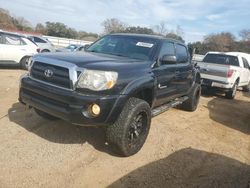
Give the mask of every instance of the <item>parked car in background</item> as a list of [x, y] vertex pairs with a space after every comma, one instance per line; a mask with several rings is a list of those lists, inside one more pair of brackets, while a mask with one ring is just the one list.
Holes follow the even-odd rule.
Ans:
[[66, 47], [57, 49], [56, 52], [70, 52], [83, 51], [85, 47], [85, 45], [71, 44]]
[[40, 50], [37, 45], [24, 36], [8, 32], [0, 31], [0, 65], [6, 65], [11, 66], [9, 65], [19, 66], [24, 69], [27, 69], [28, 67], [30, 57], [38, 53]]
[[202, 85], [208, 87], [213, 87], [221, 90], [225, 92], [227, 98], [232, 99], [235, 97], [238, 87], [242, 87], [244, 92], [249, 92], [250, 88], [250, 55], [248, 54], [237, 52], [230, 52], [226, 53], [216, 52], [208, 52], [205, 56], [202, 62], [197, 63], [199, 64], [201, 71], [201, 76], [203, 80]]
[[36, 43], [42, 53], [45, 52], [55, 52], [55, 50], [54, 46], [50, 41], [45, 38], [38, 36], [28, 36], [28, 40], [29, 38], [32, 42]]

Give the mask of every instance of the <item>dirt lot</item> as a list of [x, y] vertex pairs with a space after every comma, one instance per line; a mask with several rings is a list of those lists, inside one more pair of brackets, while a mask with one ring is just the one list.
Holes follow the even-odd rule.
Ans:
[[103, 128], [90, 128], [74, 126], [64, 121], [50, 122], [39, 117], [33, 110], [29, 111], [22, 105], [17, 102], [18, 94], [19, 76], [25, 72], [18, 70], [0, 70], [0, 187], [102, 187], [224, 187], [250, 187], [250, 95], [239, 91], [235, 100], [228, 100], [220, 96], [203, 96], [197, 111], [193, 113], [173, 109], [153, 119], [149, 136], [142, 150], [137, 154], [128, 158], [122, 158], [116, 155], [109, 146], [105, 144], [105, 136]]

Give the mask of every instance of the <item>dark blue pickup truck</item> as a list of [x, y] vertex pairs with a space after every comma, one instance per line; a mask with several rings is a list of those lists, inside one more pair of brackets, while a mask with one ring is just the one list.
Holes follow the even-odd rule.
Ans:
[[157, 36], [132, 34], [112, 34], [103, 37], [88, 47], [85, 52], [67, 53], [52, 53], [36, 55], [33, 59], [29, 68], [29, 73], [23, 76], [20, 81], [20, 87], [19, 100], [24, 104], [35, 109], [38, 115], [51, 120], [59, 118], [78, 125], [93, 125], [106, 126], [107, 142], [113, 145], [117, 148], [121, 155], [128, 156], [135, 154], [140, 150], [144, 143], [148, 134], [151, 122], [151, 117], [159, 114], [175, 106], [188, 111], [192, 111], [196, 110], [199, 100], [201, 91], [201, 83], [199, 70], [196, 65], [191, 62], [191, 56], [186, 46], [181, 42]]

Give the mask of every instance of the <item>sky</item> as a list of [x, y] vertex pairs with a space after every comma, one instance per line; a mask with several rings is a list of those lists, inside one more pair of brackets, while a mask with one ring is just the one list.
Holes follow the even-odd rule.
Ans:
[[47, 21], [56, 22], [61, 22], [78, 30], [82, 30], [99, 34], [103, 32], [103, 27], [101, 24], [105, 19], [112, 18], [116, 18], [130, 26], [139, 26], [153, 28], [158, 24], [164, 22], [168, 31], [175, 30], [177, 26], [180, 26], [184, 32], [183, 37], [186, 42], [202, 41], [205, 35], [227, 31], [232, 32], [236, 37], [241, 29], [250, 29], [250, 0], [175, 0], [90, 0], [52, 0], [48, 1], [40, 0], [0, 0], [0, 7], [9, 10], [12, 15], [21, 16], [28, 20], [35, 26], [38, 22], [43, 23]]

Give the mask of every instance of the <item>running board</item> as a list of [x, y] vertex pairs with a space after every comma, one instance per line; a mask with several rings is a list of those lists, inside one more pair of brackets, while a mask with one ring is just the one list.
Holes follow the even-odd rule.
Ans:
[[178, 98], [168, 103], [162, 105], [153, 109], [151, 112], [152, 117], [156, 116], [168, 110], [173, 107], [175, 107], [181, 104], [189, 98], [187, 96], [183, 96], [185, 97]]

